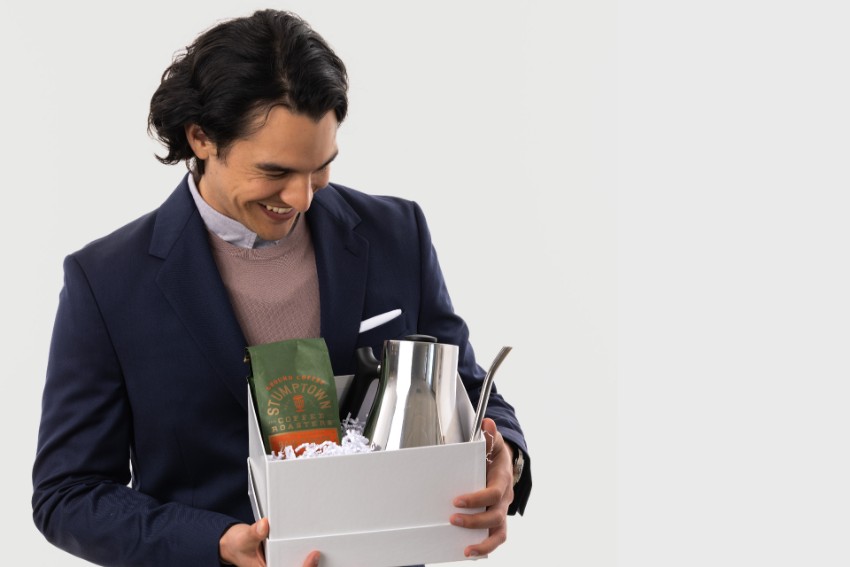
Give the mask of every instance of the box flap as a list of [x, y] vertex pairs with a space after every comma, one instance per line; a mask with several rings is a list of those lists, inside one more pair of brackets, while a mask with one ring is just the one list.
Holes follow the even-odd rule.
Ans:
[[247, 461], [248, 477], [248, 493], [252, 508], [252, 511], [256, 521], [265, 516], [258, 500], [256, 484], [255, 483], [255, 475], [253, 474], [251, 462], [249, 458]]
[[268, 506], [267, 497], [268, 493], [266, 485], [267, 475], [266, 469], [267, 465], [267, 459], [260, 429], [256, 414], [255, 406], [250, 388], [251, 387], [247, 385], [248, 405], [249, 460], [249, 465], [254, 468], [248, 472], [253, 473], [253, 487], [255, 488], [258, 505], [261, 510], [269, 510]]

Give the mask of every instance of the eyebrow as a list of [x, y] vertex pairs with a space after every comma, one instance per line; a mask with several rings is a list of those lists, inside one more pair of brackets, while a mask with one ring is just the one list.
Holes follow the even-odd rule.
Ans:
[[[256, 164], [257, 169], [266, 172], [273, 173], [277, 173], [293, 171], [293, 168], [273, 163], [265, 162]], [[335, 160], [339, 153], [339, 150], [336, 150], [331, 157], [316, 169], [316, 171], [321, 170]]]

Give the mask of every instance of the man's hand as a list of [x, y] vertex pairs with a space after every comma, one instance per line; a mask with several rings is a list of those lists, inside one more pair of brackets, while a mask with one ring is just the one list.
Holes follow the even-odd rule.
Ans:
[[[251, 525], [245, 524], [236, 524], [227, 529], [220, 539], [219, 546], [219, 554], [223, 563], [243, 567], [266, 567], [266, 565], [262, 543], [268, 536], [269, 532], [268, 518], [263, 518]], [[320, 556], [319, 551], [312, 551], [303, 562], [303, 567], [318, 567]]]
[[484, 418], [482, 426], [487, 446], [486, 487], [479, 491], [459, 496], [454, 501], [454, 505], [459, 508], [471, 508], [484, 507], [486, 511], [474, 514], [453, 514], [450, 519], [452, 524], [472, 529], [485, 528], [489, 529], [489, 535], [480, 544], [468, 546], [464, 551], [465, 556], [472, 557], [489, 554], [506, 541], [507, 529], [507, 510], [513, 499], [513, 457], [511, 448], [505, 442], [492, 419]]

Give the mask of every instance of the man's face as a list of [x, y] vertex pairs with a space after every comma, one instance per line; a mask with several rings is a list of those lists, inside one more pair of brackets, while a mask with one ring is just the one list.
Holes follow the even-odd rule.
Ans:
[[205, 201], [219, 212], [239, 222], [266, 240], [274, 241], [285, 237], [294, 225], [297, 214], [306, 212], [310, 206], [314, 192], [329, 184], [330, 163], [337, 155], [336, 136], [338, 124], [333, 111], [328, 112], [317, 122], [305, 115], [294, 114], [284, 107], [276, 106], [270, 110], [264, 124], [250, 136], [235, 141], [230, 147], [224, 160], [220, 159], [216, 148], [195, 125], [187, 128], [187, 134], [197, 158], [205, 160], [204, 173], [198, 185], [199, 192]]

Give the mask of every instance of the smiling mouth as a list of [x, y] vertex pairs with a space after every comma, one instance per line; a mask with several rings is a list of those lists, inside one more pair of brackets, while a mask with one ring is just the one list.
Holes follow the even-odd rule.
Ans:
[[276, 207], [268, 205], [263, 205], [267, 210], [277, 214], [286, 214], [292, 211], [294, 209], [291, 207]]

